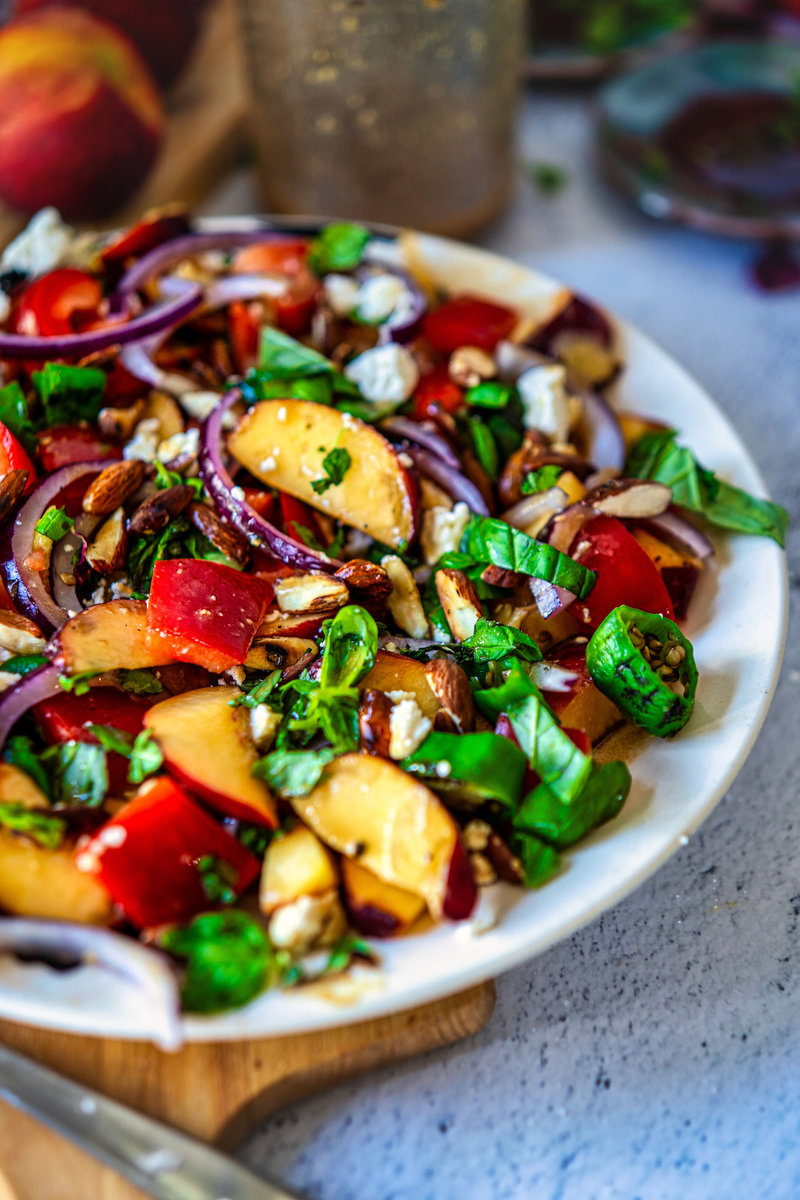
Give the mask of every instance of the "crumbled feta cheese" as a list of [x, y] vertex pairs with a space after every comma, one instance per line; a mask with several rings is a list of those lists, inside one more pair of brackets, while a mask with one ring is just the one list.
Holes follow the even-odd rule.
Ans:
[[287, 418], [287, 410], [285, 405], [281, 405], [276, 413], [276, 417], [279, 422], [285, 422]]
[[387, 606], [396, 624], [411, 637], [422, 638], [428, 635], [428, 621], [421, 600], [417, 584], [409, 568], [398, 556], [388, 555], [381, 558], [381, 565], [388, 575], [392, 586], [392, 590], [387, 600]]
[[357, 384], [364, 398], [370, 401], [404, 402], [411, 396], [419, 380], [419, 372], [416, 362], [410, 352], [396, 343], [387, 343], [365, 351], [345, 367], [345, 376]]
[[73, 230], [62, 222], [59, 212], [53, 207], [45, 207], [33, 216], [26, 227], [4, 250], [0, 259], [0, 267], [4, 270], [15, 270], [31, 275], [41, 275], [57, 267], [67, 252], [73, 237]]
[[217, 405], [220, 399], [220, 393], [212, 391], [188, 391], [178, 395], [180, 405], [189, 416], [200, 421], [206, 420]]
[[389, 754], [392, 759], [401, 760], [413, 753], [425, 739], [432, 728], [432, 721], [425, 716], [414, 699], [406, 699], [393, 706], [390, 716], [390, 737]]
[[245, 682], [246, 674], [244, 667], [240, 664], [236, 664], [228, 669], [225, 673], [235, 684], [240, 686]]
[[456, 504], [451, 511], [438, 505], [424, 511], [420, 543], [426, 563], [433, 565], [446, 553], [458, 551], [461, 539], [471, 518], [471, 514], [468, 505], [463, 501]]
[[105, 581], [101, 581], [97, 588], [91, 593], [90, 600], [92, 605], [103, 603], [106, 601], [107, 595], [107, 587]]
[[118, 599], [129, 598], [133, 593], [133, 589], [130, 584], [124, 581], [116, 581], [111, 583], [111, 595], [113, 599]]
[[263, 753], [267, 751], [271, 745], [282, 719], [281, 713], [275, 712], [264, 703], [254, 706], [250, 711], [250, 727], [252, 736], [258, 750]]
[[175, 434], [159, 443], [157, 451], [157, 457], [161, 462], [166, 463], [187, 455], [193, 458], [199, 454], [200, 444], [200, 431], [197, 427], [189, 429], [182, 433]]
[[558, 442], [566, 442], [569, 436], [570, 420], [570, 409], [569, 398], [566, 388], [566, 369], [561, 365], [554, 364], [531, 367], [520, 375], [516, 384], [522, 405], [525, 428], [537, 430]]
[[345, 920], [337, 893], [332, 891], [320, 896], [303, 895], [291, 903], [278, 908], [270, 919], [268, 930], [271, 942], [277, 948], [289, 950], [296, 954], [303, 954], [315, 945], [333, 943], [345, 930]]
[[245, 493], [243, 488], [237, 485], [231, 488], [231, 497], [240, 502], [245, 501]]
[[328, 304], [335, 315], [341, 317], [346, 317], [358, 306], [359, 286], [356, 280], [348, 276], [334, 273], [326, 276], [323, 283], [324, 292]]
[[154, 462], [158, 455], [159, 443], [161, 439], [161, 422], [156, 418], [145, 418], [137, 424], [134, 430], [134, 435], [126, 444], [123, 449], [123, 458], [128, 459], [136, 459], [146, 462]]
[[262, 460], [261, 469], [266, 472], [275, 470], [277, 463], [275, 458], [273, 455], [269, 455]]
[[358, 292], [356, 308], [359, 318], [370, 324], [379, 324], [391, 317], [393, 323], [407, 318], [413, 307], [413, 297], [401, 278], [394, 274], [380, 273], [368, 277], [361, 286]]

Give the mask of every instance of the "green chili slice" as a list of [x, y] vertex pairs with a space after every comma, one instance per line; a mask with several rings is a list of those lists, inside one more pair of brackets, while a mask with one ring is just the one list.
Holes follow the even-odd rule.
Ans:
[[587, 667], [595, 686], [616, 704], [627, 718], [656, 737], [672, 736], [685, 726], [692, 713], [698, 677], [692, 646], [675, 623], [664, 617], [625, 606], [620, 606], [611, 611], [594, 633], [587, 648]]
[[539, 578], [570, 591], [583, 600], [594, 587], [596, 574], [548, 544], [537, 540], [514, 528], [501, 519], [473, 517], [463, 536], [460, 549], [479, 561]]

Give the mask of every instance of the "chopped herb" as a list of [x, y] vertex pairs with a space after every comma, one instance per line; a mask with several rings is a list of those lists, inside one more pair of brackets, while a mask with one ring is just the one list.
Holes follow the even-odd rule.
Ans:
[[266, 703], [272, 698], [280, 684], [282, 674], [282, 670], [278, 668], [266, 677], [251, 684], [244, 683], [242, 693], [234, 697], [228, 704], [233, 707], [241, 706], [252, 709], [261, 704]]
[[261, 334], [259, 366], [255, 373], [248, 377], [250, 380], [303, 377], [332, 373], [335, 369], [334, 364], [318, 352], [272, 326], [264, 326]]
[[554, 464], [547, 464], [532, 471], [526, 476], [521, 485], [521, 491], [523, 495], [536, 494], [548, 490], [556, 485], [564, 469]]
[[88, 728], [101, 746], [106, 750], [130, 758], [133, 744], [133, 736], [111, 726], [96, 724], [89, 724]]
[[456, 789], [459, 797], [476, 804], [489, 799], [515, 811], [519, 803], [526, 766], [526, 756], [511, 740], [489, 731], [463, 734], [434, 731], [430, 733], [416, 750], [401, 763], [402, 767], [411, 773], [424, 776], [432, 788], [441, 787], [447, 792]]
[[156, 562], [178, 558], [191, 558], [223, 563], [238, 569], [238, 565], [213, 546], [211, 542], [192, 526], [186, 517], [181, 515], [171, 520], [160, 533], [137, 535], [130, 538], [126, 567], [126, 571], [136, 593], [145, 596], [149, 591]]
[[529, 164], [528, 171], [531, 179], [541, 193], [548, 195], [553, 195], [563, 190], [568, 181], [568, 175], [565, 169], [555, 164], [542, 161]]
[[270, 984], [273, 971], [274, 959], [266, 931], [259, 922], [242, 911], [232, 910], [222, 912], [201, 914], [185, 925], [174, 927], [162, 932], [157, 942], [164, 950], [185, 962], [185, 976], [182, 989], [183, 1008], [188, 1012], [212, 1013], [243, 1006]]
[[72, 528], [75, 521], [67, 515], [65, 509], [56, 507], [49, 507], [35, 526], [36, 532], [49, 538], [54, 542], [61, 540]]
[[52, 799], [52, 791], [49, 774], [41, 764], [41, 754], [30, 737], [19, 734], [10, 737], [7, 741], [3, 750], [3, 760], [25, 772], [36, 784], [48, 799]]
[[364, 226], [353, 223], [335, 223], [323, 228], [312, 243], [308, 257], [309, 266], [319, 276], [332, 272], [348, 271], [358, 266], [362, 259], [364, 251], [372, 235]]
[[59, 684], [64, 691], [73, 693], [77, 696], [85, 695], [90, 690], [91, 682], [97, 678], [98, 672], [84, 672], [71, 676], [59, 675]]
[[51, 746], [41, 754], [41, 761], [50, 769], [54, 803], [68, 807], [79, 805], [94, 808], [102, 804], [108, 790], [108, 775], [105, 750], [99, 745], [82, 742], [68, 742]]
[[502, 409], [507, 406], [511, 398], [513, 390], [511, 386], [496, 380], [483, 382], [469, 389], [465, 395], [465, 401], [470, 406], [494, 409]]
[[491, 480], [496, 480], [500, 469], [500, 460], [497, 445], [491, 428], [478, 417], [471, 417], [469, 421], [468, 428], [474, 451], [479, 464]]
[[322, 975], [339, 974], [349, 967], [354, 958], [361, 958], [375, 963], [376, 955], [371, 946], [363, 938], [348, 932], [333, 948], [322, 971]]
[[0, 388], [0, 420], [22, 444], [29, 454], [34, 454], [37, 448], [37, 441], [36, 437], [37, 423], [32, 419], [27, 401], [19, 383], [15, 380]]
[[179, 472], [168, 469], [159, 459], [153, 463], [156, 472], [155, 481], [156, 487], [161, 490], [180, 485], [186, 485], [192, 487], [195, 493], [195, 499], [199, 499], [204, 494], [204, 483], [199, 477], [184, 478]]
[[52, 813], [38, 809], [32, 809], [19, 802], [0, 802], [0, 826], [31, 838], [44, 848], [52, 850], [58, 849], [63, 842], [67, 826], [64, 819]]
[[586, 597], [594, 585], [596, 574], [546, 543], [538, 541], [497, 518], [473, 517], [462, 538], [461, 550], [479, 561], [540, 578], [574, 592], [581, 599]]
[[255, 857], [262, 859], [273, 836], [273, 831], [269, 830], [262, 826], [237, 820], [229, 830], [245, 848], [249, 850]]
[[483, 662], [504, 659], [512, 655], [529, 662], [539, 662], [543, 656], [535, 641], [520, 630], [485, 618], [478, 618], [473, 634], [462, 643], [463, 647], [471, 651], [477, 660]]
[[255, 764], [253, 773], [265, 780], [272, 790], [284, 797], [304, 796], [314, 788], [321, 778], [325, 768], [336, 755], [330, 747], [317, 750], [275, 750]]
[[348, 451], [341, 447], [335, 447], [323, 457], [322, 467], [325, 472], [325, 477], [311, 481], [311, 488], [318, 494], [323, 494], [328, 488], [341, 484], [346, 473], [353, 462]]
[[120, 684], [125, 691], [138, 696], [144, 695], [157, 694], [163, 691], [163, 686], [154, 672], [146, 667], [137, 669], [122, 669], [118, 672]]
[[343, 607], [332, 621], [324, 623], [325, 641], [319, 679], [321, 687], [354, 687], [373, 666], [378, 646], [378, 632], [374, 618], [364, 609], [356, 604]]
[[143, 729], [135, 738], [131, 752], [128, 778], [131, 783], [138, 784], [144, 781], [146, 777], [156, 772], [163, 764], [163, 753], [148, 729]]
[[95, 368], [67, 366], [59, 363], [46, 363], [42, 370], [33, 372], [32, 379], [43, 406], [45, 421], [48, 426], [60, 424], [73, 424], [84, 421], [95, 422], [100, 410], [106, 383], [106, 372]]
[[236, 899], [236, 894], [235, 886], [237, 878], [237, 872], [230, 863], [213, 855], [204, 855], [198, 861], [196, 865], [204, 895], [210, 904], [226, 906], [232, 904]]
[[26, 655], [18, 655], [8, 659], [2, 663], [2, 671], [23, 676], [27, 675], [47, 664], [49, 660], [43, 655], [30, 654]]
[[330, 406], [333, 398], [332, 382], [329, 376], [321, 374], [309, 376], [302, 376], [292, 379], [274, 378], [267, 372], [261, 372], [256, 369], [248, 373], [243, 382], [243, 392], [251, 404], [259, 400], [296, 398]]

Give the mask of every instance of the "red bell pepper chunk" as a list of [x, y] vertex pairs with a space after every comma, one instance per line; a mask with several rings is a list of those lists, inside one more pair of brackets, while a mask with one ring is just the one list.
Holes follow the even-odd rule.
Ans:
[[138, 795], [76, 852], [78, 868], [96, 875], [132, 923], [141, 929], [186, 919], [213, 906], [205, 895], [197, 863], [207, 855], [230, 867], [231, 886], [238, 895], [254, 881], [260, 869], [260, 862], [167, 776], [143, 784]]
[[[151, 698], [137, 697], [110, 687], [97, 687], [82, 695], [65, 694], [39, 703], [32, 709], [34, 718], [46, 741], [51, 744], [73, 741], [96, 744], [98, 740], [87, 727], [92, 724], [108, 725], [135, 738], [141, 731], [145, 713], [152, 702]], [[107, 757], [111, 794], [121, 794], [127, 787], [128, 759], [111, 751]]]
[[448, 354], [460, 346], [470, 345], [492, 351], [500, 340], [507, 337], [519, 318], [514, 311], [492, 302], [468, 295], [459, 295], [452, 298], [425, 316], [422, 329], [425, 336], [438, 351]]
[[29, 285], [24, 291], [14, 317], [14, 327], [17, 332], [32, 336], [55, 336], [74, 332], [96, 318], [98, 308], [102, 300], [102, 286], [96, 277], [75, 268], [61, 268], [44, 275]]
[[37, 457], [45, 473], [49, 473], [67, 465], [98, 460], [121, 460], [122, 452], [120, 446], [102, 438], [96, 429], [90, 426], [74, 425], [58, 425], [40, 432], [37, 436], [38, 447]]
[[113, 407], [118, 402], [121, 407], [128, 407], [136, 400], [148, 396], [150, 389], [150, 385], [128, 372], [117, 359], [107, 376], [103, 402], [105, 406]]
[[147, 632], [166, 639], [172, 656], [178, 661], [191, 662], [218, 673], [245, 661], [251, 643], [273, 594], [273, 589], [268, 581], [257, 576], [246, 574], [224, 564], [192, 559], [159, 561], [154, 570], [147, 610]]
[[570, 550], [571, 557], [597, 573], [596, 582], [585, 601], [575, 604], [573, 610], [580, 620], [596, 628], [611, 610], [622, 604], [674, 619], [673, 604], [659, 571], [631, 533], [616, 518], [601, 515], [588, 522], [577, 536]]
[[437, 409], [443, 409], [449, 413], [454, 414], [462, 408], [464, 403], [464, 390], [449, 379], [447, 364], [439, 364], [421, 378], [413, 397], [414, 404], [413, 417], [418, 421], [434, 415]]
[[4, 424], [0, 422], [0, 479], [13, 470], [18, 469], [28, 470], [29, 475], [25, 490], [26, 493], [31, 491], [35, 484], [37, 476], [35, 468], [27, 452], [18, 439]]

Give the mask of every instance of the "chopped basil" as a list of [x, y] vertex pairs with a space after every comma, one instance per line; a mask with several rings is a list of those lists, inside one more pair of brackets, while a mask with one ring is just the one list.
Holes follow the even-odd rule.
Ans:
[[500, 457], [494, 436], [488, 425], [484, 424], [479, 417], [469, 418], [468, 429], [475, 455], [479, 464], [491, 480], [495, 480], [499, 474], [500, 466]]
[[335, 447], [323, 457], [322, 467], [326, 474], [323, 478], [311, 481], [311, 488], [318, 494], [324, 493], [328, 488], [341, 484], [346, 473], [352, 464], [352, 460], [348, 451], [341, 447]]
[[36, 452], [37, 445], [36, 433], [38, 424], [31, 417], [28, 404], [19, 383], [15, 380], [0, 388], [0, 420], [22, 444], [30, 455]]
[[41, 760], [51, 771], [53, 801], [57, 804], [66, 807], [81, 805], [91, 808], [99, 807], [108, 792], [108, 775], [105, 750], [99, 745], [82, 742], [67, 742], [50, 747], [42, 753]]
[[610, 762], [601, 766], [593, 762], [590, 769], [578, 791], [568, 800], [559, 797], [550, 785], [542, 783], [527, 796], [514, 820], [515, 827], [536, 836], [560, 849], [568, 847], [601, 824], [616, 816], [622, 807], [630, 789], [631, 780], [628, 768], [622, 762]]
[[559, 799], [567, 803], [574, 799], [592, 769], [592, 759], [578, 749], [563, 729], [535, 686], [531, 685], [534, 690], [529, 696], [510, 705], [506, 711], [519, 744], [542, 781], [542, 786], [548, 787]]
[[68, 516], [65, 509], [51, 506], [43, 515], [35, 526], [36, 532], [49, 538], [54, 542], [61, 540], [73, 527], [74, 520]]
[[73, 424], [83, 421], [94, 422], [98, 418], [106, 383], [106, 375], [104, 371], [94, 368], [69, 366], [58, 363], [46, 363], [42, 370], [32, 372], [32, 379], [43, 406], [45, 421], [48, 426], [59, 424]]
[[327, 747], [319, 750], [276, 750], [260, 760], [253, 768], [253, 773], [265, 780], [272, 790], [284, 797], [304, 796], [314, 788], [321, 778], [325, 768], [335, 756], [335, 752]]
[[476, 560], [543, 579], [573, 592], [581, 599], [586, 597], [594, 585], [596, 574], [548, 544], [532, 538], [497, 518], [473, 517], [463, 536], [460, 549]]
[[154, 672], [146, 667], [137, 669], [122, 669], [118, 672], [120, 684], [125, 691], [138, 696], [144, 695], [157, 694], [163, 691], [163, 686]]
[[196, 865], [203, 892], [209, 903], [222, 906], [232, 904], [236, 898], [235, 886], [237, 879], [237, 872], [230, 863], [213, 855], [204, 855], [198, 860]]
[[2, 671], [8, 673], [16, 674], [22, 676], [28, 675], [42, 666], [46, 665], [49, 661], [45, 656], [33, 654], [25, 655], [24, 654], [11, 657], [2, 663]]
[[522, 482], [521, 491], [523, 495], [535, 494], [548, 490], [557, 484], [558, 480], [563, 472], [563, 468], [553, 464], [547, 464], [530, 472]]
[[309, 266], [319, 276], [332, 272], [348, 271], [358, 266], [362, 259], [364, 251], [372, 236], [369, 230], [360, 224], [350, 223], [334, 223], [322, 229], [312, 243], [308, 257]]
[[333, 363], [321, 354], [272, 326], [265, 326], [261, 332], [260, 353], [258, 369], [251, 378], [283, 379], [328, 374], [335, 370]]
[[198, 915], [188, 924], [171, 928], [161, 933], [157, 943], [170, 954], [185, 961], [185, 975], [182, 988], [183, 1007], [186, 1011], [212, 1013], [243, 1006], [270, 984], [273, 967], [273, 954], [265, 929], [259, 922], [242, 911], [232, 910]]
[[533, 835], [518, 831], [511, 839], [511, 848], [520, 860], [522, 866], [524, 886], [530, 889], [539, 887], [548, 882], [560, 870], [560, 859], [558, 853], [554, 848]]
[[10, 737], [7, 741], [3, 750], [3, 761], [9, 763], [23, 771], [32, 779], [48, 799], [52, 799], [52, 789], [49, 775], [41, 762], [41, 751], [37, 749], [32, 739], [24, 735], [18, 734]]
[[254, 708], [273, 699], [275, 691], [280, 685], [282, 671], [280, 667], [262, 679], [242, 685], [243, 691], [229, 702], [230, 707], [239, 707]]
[[502, 659], [514, 655], [526, 661], [533, 662], [541, 661], [541, 652], [535, 641], [519, 629], [479, 617], [472, 635], [462, 643], [463, 647], [471, 651], [476, 659], [483, 662]]
[[240, 570], [239, 565], [213, 546], [211, 542], [194, 527], [185, 516], [181, 515], [172, 520], [159, 533], [138, 535], [130, 537], [126, 567], [126, 572], [137, 594], [143, 595], [149, 592], [155, 566], [158, 561], [180, 558], [190, 558], [222, 563]]
[[199, 477], [184, 477], [179, 472], [168, 469], [159, 459], [153, 463], [155, 470], [155, 484], [158, 490], [165, 490], [173, 486], [186, 485], [192, 487], [195, 493], [195, 499], [199, 499], [204, 494], [204, 483]]
[[378, 646], [378, 631], [374, 618], [364, 609], [357, 605], [347, 605], [341, 609], [330, 623], [325, 623], [325, 641], [319, 679], [321, 687], [354, 687], [373, 666]]
[[256, 857], [262, 860], [274, 833], [263, 826], [236, 820], [228, 831], [232, 833], [240, 843]]
[[0, 826], [16, 833], [23, 834], [31, 838], [43, 847], [52, 850], [58, 849], [63, 842], [67, 826], [65, 820], [57, 815], [40, 809], [32, 809], [19, 802], [5, 801], [0, 803]]
[[60, 686], [64, 691], [72, 693], [78, 696], [84, 695], [89, 692], [92, 681], [97, 678], [98, 672], [84, 672], [72, 676], [68, 676], [61, 674], [58, 681]]
[[373, 962], [377, 961], [374, 950], [363, 938], [348, 932], [332, 949], [328, 959], [322, 971], [323, 975], [342, 973], [351, 963], [354, 958], [361, 958]]
[[493, 800], [515, 810], [519, 802], [526, 762], [525, 754], [510, 740], [490, 732], [459, 734], [434, 731], [429, 734], [418, 748], [401, 763], [402, 767], [411, 773], [424, 776], [434, 788], [438, 786], [474, 802]]
[[496, 380], [483, 382], [467, 390], [465, 397], [466, 403], [470, 406], [494, 409], [502, 409], [507, 407], [513, 392], [512, 386]]
[[789, 518], [785, 509], [771, 501], [758, 498], [720, 479], [712, 472], [702, 467], [689, 450], [675, 444], [675, 430], [646, 432], [633, 446], [626, 465], [626, 474], [634, 477], [651, 479], [671, 487], [674, 503], [702, 515], [711, 523], [736, 532], [768, 537], [784, 547]]
[[325, 375], [301, 376], [293, 379], [273, 378], [267, 373], [254, 370], [245, 377], [243, 389], [246, 399], [253, 403], [259, 400], [294, 398], [330, 405], [333, 399], [332, 379]]
[[131, 756], [133, 741], [132, 736], [111, 726], [96, 724], [89, 724], [88, 729], [106, 751], [117, 753], [127, 758]]
[[163, 765], [163, 754], [148, 729], [143, 729], [135, 738], [111, 726], [91, 724], [88, 728], [105, 750], [119, 754], [129, 760], [128, 779], [131, 783], [140, 784], [150, 775], [156, 772]]

